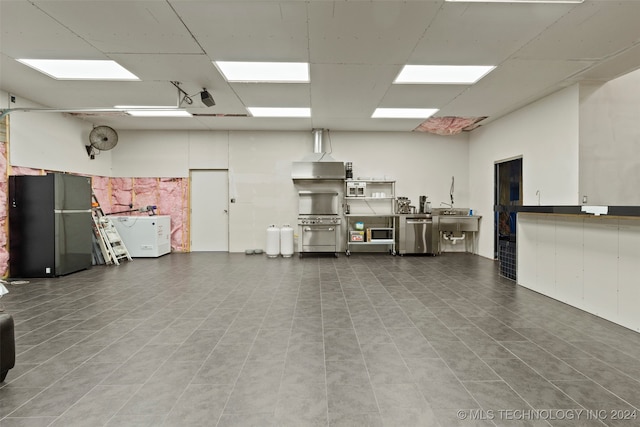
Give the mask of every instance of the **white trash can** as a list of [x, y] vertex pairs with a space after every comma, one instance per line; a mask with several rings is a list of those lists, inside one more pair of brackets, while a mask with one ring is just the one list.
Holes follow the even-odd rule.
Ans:
[[267, 257], [274, 258], [279, 255], [280, 247], [280, 229], [275, 225], [270, 225], [267, 229], [267, 233], [266, 248], [265, 252]]
[[284, 257], [291, 257], [294, 252], [294, 232], [293, 228], [289, 225], [285, 223], [280, 230], [280, 254]]

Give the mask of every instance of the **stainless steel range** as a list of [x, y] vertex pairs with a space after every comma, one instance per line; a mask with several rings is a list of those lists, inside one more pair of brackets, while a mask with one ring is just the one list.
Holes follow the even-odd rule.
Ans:
[[338, 254], [339, 231], [341, 223], [341, 219], [338, 213], [338, 193], [333, 191], [299, 191], [299, 215], [298, 219], [299, 233], [298, 232], [299, 240], [298, 245], [300, 256], [304, 253], [322, 252]]
[[336, 215], [327, 215], [325, 216], [306, 216], [298, 218], [299, 232], [299, 245], [300, 257], [304, 253], [311, 253], [315, 252], [328, 253], [333, 253], [337, 258], [339, 250], [338, 246], [339, 238], [339, 231], [341, 223], [341, 218]]

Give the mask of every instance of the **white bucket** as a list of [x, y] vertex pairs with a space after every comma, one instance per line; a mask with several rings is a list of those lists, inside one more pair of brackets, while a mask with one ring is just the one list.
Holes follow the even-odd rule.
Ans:
[[291, 257], [294, 252], [294, 229], [287, 224], [282, 226], [280, 230], [280, 252], [283, 257]]
[[266, 249], [265, 252], [267, 256], [271, 258], [279, 256], [280, 244], [280, 229], [275, 225], [270, 225], [267, 229]]

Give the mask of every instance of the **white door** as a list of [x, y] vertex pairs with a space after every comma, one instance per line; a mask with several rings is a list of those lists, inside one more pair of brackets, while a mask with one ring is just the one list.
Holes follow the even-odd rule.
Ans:
[[190, 214], [190, 229], [191, 251], [229, 251], [228, 236], [228, 170], [190, 170], [191, 209]]

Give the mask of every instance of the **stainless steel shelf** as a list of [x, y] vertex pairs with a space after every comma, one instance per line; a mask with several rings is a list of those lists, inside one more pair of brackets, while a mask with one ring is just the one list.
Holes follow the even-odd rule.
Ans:
[[354, 241], [349, 242], [349, 245], [377, 245], [375, 244], [381, 245], [379, 244], [388, 245], [393, 244], [396, 242], [392, 239], [378, 239], [380, 240], [361, 242], [357, 242], [359, 241], [353, 242]]
[[[368, 210], [374, 212], [364, 213], [351, 212], [345, 215], [346, 243], [346, 256], [350, 255], [350, 249], [352, 245], [361, 246], [377, 245], [378, 246], [387, 246], [392, 255], [396, 255], [395, 228], [395, 219], [398, 215], [394, 213], [395, 189], [395, 181], [391, 180], [361, 179], [351, 179], [345, 181], [345, 193], [344, 202], [350, 205], [353, 210]], [[389, 239], [361, 242], [354, 242], [349, 240], [349, 231], [352, 230], [352, 224], [359, 218], [378, 218], [381, 219], [373, 222], [382, 222], [388, 224], [384, 227], [392, 228], [394, 239]], [[364, 195], [356, 196], [347, 196], [347, 185], [351, 182], [361, 182], [367, 186], [362, 185]], [[385, 192], [385, 197], [372, 197], [379, 192]]]
[[350, 200], [374, 200], [385, 201], [394, 200], [394, 197], [372, 197], [354, 196], [346, 196], [345, 199]]

